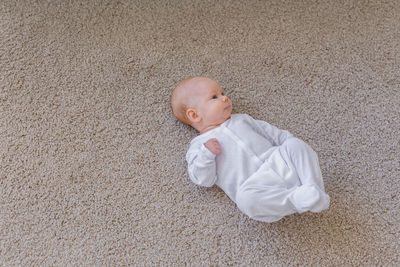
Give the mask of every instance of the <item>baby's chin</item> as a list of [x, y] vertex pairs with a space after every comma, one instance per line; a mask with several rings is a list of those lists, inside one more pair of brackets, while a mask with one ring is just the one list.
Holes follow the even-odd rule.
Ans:
[[226, 120], [230, 119], [232, 114], [232, 106], [226, 116]]
[[229, 119], [231, 117], [232, 109], [232, 105], [230, 105], [224, 109], [226, 115]]

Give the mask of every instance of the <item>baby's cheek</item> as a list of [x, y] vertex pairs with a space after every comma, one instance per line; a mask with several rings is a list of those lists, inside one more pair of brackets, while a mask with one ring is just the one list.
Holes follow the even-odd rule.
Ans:
[[215, 108], [210, 108], [208, 111], [208, 115], [207, 113], [208, 118], [214, 119], [215, 117], [218, 113], [217, 113]]

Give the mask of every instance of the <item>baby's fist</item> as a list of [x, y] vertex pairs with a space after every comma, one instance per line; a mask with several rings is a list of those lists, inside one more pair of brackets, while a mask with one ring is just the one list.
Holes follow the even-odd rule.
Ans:
[[206, 148], [210, 150], [213, 154], [217, 155], [221, 154], [221, 147], [217, 139], [215, 138], [211, 138], [213, 139], [210, 139], [204, 144]]

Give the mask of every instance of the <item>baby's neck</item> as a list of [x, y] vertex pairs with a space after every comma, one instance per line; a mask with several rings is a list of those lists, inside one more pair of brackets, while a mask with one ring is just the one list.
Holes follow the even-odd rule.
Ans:
[[215, 125], [209, 126], [199, 131], [200, 134], [202, 134], [206, 132], [216, 128], [220, 126], [220, 123], [219, 125]]
[[198, 130], [200, 134], [202, 134], [209, 131], [214, 129], [218, 127], [225, 122], [231, 118], [229, 116], [229, 118], [222, 122], [218, 124], [206, 126], [201, 128], [199, 127], [200, 128], [196, 130]]

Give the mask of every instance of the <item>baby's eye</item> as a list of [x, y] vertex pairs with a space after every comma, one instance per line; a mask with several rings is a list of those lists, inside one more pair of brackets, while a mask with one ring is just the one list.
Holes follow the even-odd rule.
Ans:
[[220, 93], [224, 96], [225, 95], [224, 92]]
[[213, 94], [212, 99], [217, 99], [217, 97], [218, 96], [214, 95]]

